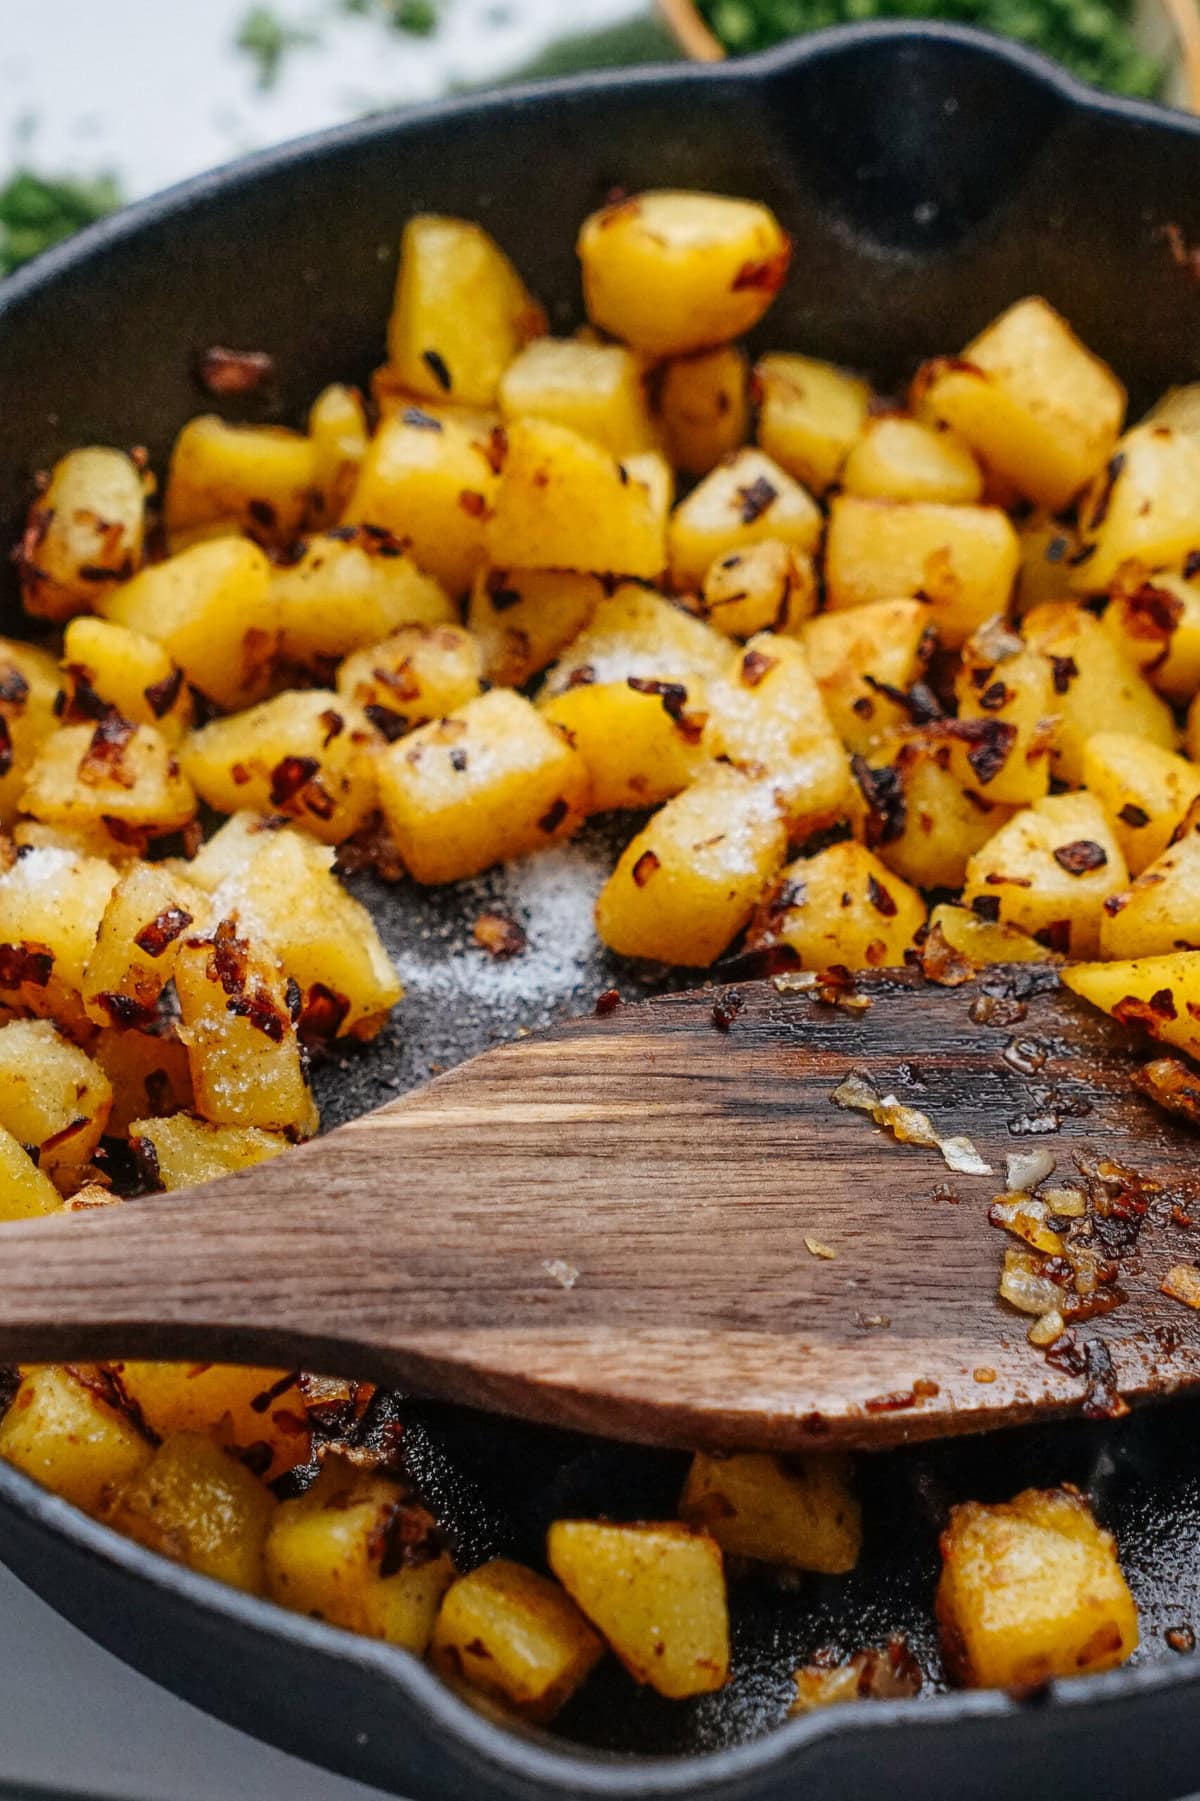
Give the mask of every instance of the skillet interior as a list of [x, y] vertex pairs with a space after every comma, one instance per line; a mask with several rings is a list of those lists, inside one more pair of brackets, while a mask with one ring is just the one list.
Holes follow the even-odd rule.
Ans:
[[[964, 338], [1020, 293], [1044, 292], [1140, 394], [1200, 374], [1196, 275], [1176, 259], [1165, 226], [1200, 244], [1200, 127], [1142, 106], [1089, 99], [1034, 58], [949, 29], [884, 27], [832, 33], [756, 63], [566, 83], [359, 126], [202, 181], [96, 230], [0, 289], [0, 514], [11, 539], [34, 471], [80, 441], [146, 442], [159, 462], [176, 428], [205, 402], [191, 382], [192, 354], [213, 341], [269, 348], [280, 362], [276, 416], [294, 418], [325, 380], [364, 374], [379, 360], [400, 222], [420, 207], [477, 216], [500, 237], [563, 326], [579, 317], [571, 242], [577, 221], [614, 186], [691, 185], [755, 194], [775, 206], [798, 244], [793, 278], [765, 327], [768, 339], [869, 366], [881, 380]], [[1164, 1669], [1091, 1682], [1037, 1712], [994, 1698], [957, 1697], [916, 1709], [892, 1732], [890, 1708], [801, 1723], [766, 1747], [655, 1772], [564, 1758], [477, 1720], [401, 1656], [230, 1597], [123, 1544], [0, 1468], [5, 1556], [34, 1586], [141, 1667], [248, 1728], [362, 1777], [420, 1795], [512, 1794], [785, 1793], [803, 1773], [818, 1793], [885, 1778], [891, 1794], [1010, 1793], [1021, 1769], [1070, 1797], [1137, 1769], [1139, 1794], [1178, 1794], [1200, 1750], [1187, 1662], [1166, 1650], [1164, 1629], [1200, 1619], [1200, 1483], [1193, 1407], [1178, 1406], [1119, 1425], [1036, 1432], [903, 1454], [867, 1471], [868, 1556], [852, 1580], [810, 1584], [800, 1596], [743, 1584], [735, 1593], [738, 1680], [723, 1695], [668, 1707], [614, 1675], [595, 1681], [559, 1724], [578, 1743], [653, 1756], [735, 1747], [783, 1716], [793, 1665], [822, 1642], [856, 1645], [907, 1627], [935, 1694], [941, 1679], [929, 1616], [939, 1522], [950, 1500], [1005, 1495], [1026, 1481], [1078, 1480], [1118, 1534], [1143, 1615], [1144, 1662]], [[408, 982], [410, 996], [377, 1046], [322, 1069], [317, 1086], [327, 1124], [355, 1115], [515, 1030], [588, 1008], [600, 988], [637, 983], [593, 943], [589, 900], [631, 822], [598, 822], [576, 845], [446, 894], [356, 880]], [[408, 1456], [468, 1556], [505, 1548], [531, 1556], [551, 1514], [596, 1508], [633, 1517], [674, 1505], [679, 1461], [425, 1406], [406, 1409]], [[469, 946], [470, 923], [485, 902], [500, 903], [528, 923], [531, 951], [509, 965], [491, 965]], [[1169, 1733], [1150, 1767], [1124, 1743], [1131, 1731]]]

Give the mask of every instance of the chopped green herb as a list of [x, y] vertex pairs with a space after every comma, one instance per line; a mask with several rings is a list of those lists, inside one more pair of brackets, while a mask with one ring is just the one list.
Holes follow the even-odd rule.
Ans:
[[740, 54], [764, 48], [805, 32], [840, 23], [873, 19], [933, 17], [978, 26], [1019, 40], [1058, 59], [1077, 76], [1100, 87], [1147, 99], [1159, 94], [1165, 77], [1164, 63], [1141, 52], [1133, 35], [1134, 0], [700, 0], [700, 8], [711, 29], [731, 53]]
[[243, 18], [235, 40], [236, 47], [252, 59], [256, 67], [256, 82], [260, 91], [269, 91], [276, 83], [285, 54], [295, 48], [316, 46], [320, 41], [318, 35], [308, 27], [297, 25], [283, 19], [267, 6], [255, 6]]
[[441, 0], [337, 0], [338, 9], [344, 14], [354, 16], [373, 16], [397, 30], [418, 36], [431, 36], [440, 24]]
[[0, 190], [0, 275], [6, 275], [38, 254], [119, 207], [123, 200], [113, 179], [105, 176], [88, 182], [69, 178], [50, 179], [26, 170], [18, 170]]

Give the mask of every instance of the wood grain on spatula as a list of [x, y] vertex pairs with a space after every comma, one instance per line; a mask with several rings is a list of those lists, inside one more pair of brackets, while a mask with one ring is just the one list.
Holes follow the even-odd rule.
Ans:
[[[501, 1047], [312, 1145], [192, 1193], [0, 1228], [0, 1358], [185, 1357], [309, 1366], [633, 1440], [733, 1447], [874, 1446], [1114, 1405], [1114, 1389], [1130, 1403], [1200, 1380], [1200, 1315], [1158, 1292], [1167, 1269], [1194, 1256], [1198, 1240], [1188, 1224], [1198, 1140], [1132, 1088], [1136, 1056], [1124, 1033], [1055, 987], [998, 1005], [973, 986], [942, 989], [904, 978], [861, 981], [873, 1004], [857, 1013], [760, 982], [743, 984], [727, 1030], [717, 1029], [712, 991], [644, 1002]], [[1048, 1145], [1069, 1181], [1075, 1156], [1117, 1159], [1159, 1185], [1135, 1239], [1118, 1246], [1122, 1306], [1075, 1328], [1075, 1355], [1051, 1360], [1027, 1343], [1028, 1321], [996, 1296], [1004, 1250], [1018, 1241], [988, 1224], [988, 1205], [1003, 1190], [1006, 1152]], [[835, 1107], [830, 1093], [854, 1070], [928, 1114], [942, 1135], [966, 1135], [995, 1171], [989, 1176], [953, 1175], [936, 1150], [901, 1144], [867, 1117]]]

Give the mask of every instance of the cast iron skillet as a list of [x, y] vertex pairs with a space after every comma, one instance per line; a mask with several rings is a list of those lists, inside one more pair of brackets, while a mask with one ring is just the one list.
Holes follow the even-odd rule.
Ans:
[[[360, 124], [205, 177], [92, 230], [0, 288], [0, 526], [14, 537], [34, 471], [80, 442], [146, 443], [159, 464], [178, 426], [203, 403], [191, 377], [194, 353], [213, 343], [274, 351], [281, 371], [274, 415], [295, 418], [325, 381], [365, 374], [380, 358], [399, 227], [410, 211], [433, 208], [482, 219], [512, 253], [563, 329], [580, 317], [572, 243], [577, 223], [615, 187], [697, 186], [756, 196], [775, 207], [796, 241], [794, 272], [764, 338], [899, 376], [925, 354], [955, 348], [1008, 301], [1042, 292], [1130, 382], [1135, 402], [1200, 372], [1200, 275], [1186, 252], [1200, 241], [1200, 125], [1174, 114], [1089, 93], [1037, 57], [970, 32], [923, 24], [834, 30], [753, 62], [583, 78]], [[733, 1596], [736, 1680], [723, 1695], [666, 1705], [607, 1668], [563, 1717], [558, 1741], [496, 1722], [455, 1697], [414, 1659], [242, 1597], [153, 1557], [0, 1466], [3, 1557], [33, 1588], [129, 1662], [231, 1722], [333, 1768], [424, 1801], [663, 1797], [746, 1801], [883, 1792], [891, 1799], [1015, 1795], [1172, 1797], [1195, 1787], [1200, 1765], [1200, 1663], [1167, 1650], [1165, 1632], [1200, 1620], [1200, 1472], [1193, 1405], [1106, 1426], [1076, 1426], [899, 1453], [864, 1470], [868, 1549], [860, 1572], [793, 1592], [742, 1582]], [[410, 984], [409, 1000], [376, 1048], [319, 1076], [327, 1123], [358, 1113], [520, 1027], [585, 1008], [621, 971], [593, 945], [587, 901], [628, 821], [595, 825], [580, 845], [445, 895], [360, 883]], [[1118, 1536], [1143, 1617], [1141, 1666], [1030, 1700], [945, 1693], [930, 1616], [939, 1529], [951, 1501], [1070, 1478], [1085, 1488]], [[387, 1403], [404, 1420], [403, 1459], [447, 1524], [463, 1563], [506, 1549], [532, 1559], [551, 1516], [600, 1510], [631, 1518], [671, 1511], [682, 1471], [679, 1458], [495, 1422], [434, 1405]], [[837, 1709], [784, 1726], [791, 1669], [819, 1645], [876, 1642], [904, 1627], [927, 1673], [923, 1700]], [[531, 952], [502, 971], [470, 951], [468, 924], [487, 899], [513, 907], [531, 926]]]

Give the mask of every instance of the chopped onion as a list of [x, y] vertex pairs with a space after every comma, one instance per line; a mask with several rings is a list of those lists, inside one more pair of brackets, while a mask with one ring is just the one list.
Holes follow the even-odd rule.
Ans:
[[848, 1109], [868, 1113], [879, 1124], [888, 1128], [899, 1142], [939, 1149], [949, 1169], [961, 1174], [983, 1175], [992, 1174], [991, 1166], [985, 1162], [970, 1139], [964, 1136], [942, 1139], [926, 1114], [903, 1104], [894, 1093], [880, 1099], [872, 1085], [865, 1077], [855, 1071], [830, 1095], [834, 1103]]
[[1040, 1273], [1042, 1264], [1041, 1257], [1027, 1252], [1007, 1251], [999, 1288], [1000, 1295], [1020, 1312], [1040, 1317], [1055, 1310], [1061, 1301], [1061, 1291], [1050, 1278]]
[[813, 1237], [807, 1236], [803, 1240], [806, 1248], [812, 1256], [824, 1260], [832, 1260], [836, 1258], [837, 1254], [835, 1250], [823, 1242]]
[[564, 1289], [568, 1290], [574, 1287], [580, 1273], [576, 1267], [562, 1259], [550, 1259], [544, 1261], [542, 1266], [546, 1273]]
[[1032, 1191], [1053, 1172], [1056, 1166], [1056, 1158], [1048, 1149], [1040, 1148], [1029, 1151], [1009, 1153], [1006, 1157], [1006, 1186], [1009, 1192]]
[[879, 1096], [872, 1086], [863, 1076], [853, 1072], [833, 1091], [831, 1098], [835, 1104], [846, 1109], [865, 1112], [873, 1115], [879, 1105]]
[[1086, 1197], [1081, 1189], [1071, 1186], [1044, 1189], [1042, 1196], [1050, 1212], [1058, 1217], [1071, 1219], [1083, 1217], [1086, 1211]]
[[1066, 1248], [1064, 1239], [1046, 1224], [1049, 1209], [1046, 1203], [1021, 1193], [1008, 1199], [998, 1199], [989, 1210], [989, 1223], [1013, 1233], [1036, 1251], [1051, 1255], [1062, 1255]]
[[1056, 1309], [1052, 1309], [1039, 1317], [1029, 1329], [1027, 1336], [1030, 1343], [1040, 1348], [1053, 1344], [1065, 1331], [1065, 1323], [1062, 1313]]

